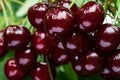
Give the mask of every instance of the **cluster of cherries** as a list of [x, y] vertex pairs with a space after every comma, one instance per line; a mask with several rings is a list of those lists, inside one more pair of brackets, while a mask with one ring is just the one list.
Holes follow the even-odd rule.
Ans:
[[28, 18], [32, 26], [36, 27], [36, 31], [31, 35], [31, 34], [28, 29], [22, 26], [15, 25], [11, 25], [6, 28], [6, 29], [1, 31], [0, 34], [0, 57], [4, 56], [7, 52], [9, 48], [15, 50], [15, 58], [9, 59], [6, 63], [4, 69], [6, 77], [10, 80], [23, 80], [27, 76], [25, 75], [30, 75], [32, 79], [33, 80], [50, 80], [50, 76], [49, 72], [48, 65], [45, 61], [43, 62], [37, 62], [37, 56], [42, 54], [43, 55], [48, 56], [48, 58], [54, 66], [58, 66], [61, 65], [66, 64], [70, 61], [74, 71], [79, 75], [77, 76], [82, 76], [84, 77], [93, 75], [97, 74], [101, 74], [106, 80], [119, 80], [120, 78], [120, 51], [118, 45], [119, 47], [120, 39], [120, 28], [111, 24], [107, 23], [103, 24], [104, 18], [104, 10], [101, 4], [97, 3], [98, 2], [91, 1], [82, 6], [80, 9], [74, 4], [73, 5], [69, 10], [69, 7], [72, 1], [66, 0], [58, 0], [60, 1], [56, 1], [52, 4], [44, 3], [38, 3], [29, 8], [28, 13]]

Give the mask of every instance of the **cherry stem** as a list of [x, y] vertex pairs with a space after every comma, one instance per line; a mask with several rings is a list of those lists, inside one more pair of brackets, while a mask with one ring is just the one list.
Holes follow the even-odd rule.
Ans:
[[54, 80], [53, 77], [50, 65], [49, 61], [48, 56], [45, 56], [47, 63], [50, 76], [50, 80]]
[[104, 9], [106, 13], [108, 9], [108, 0], [105, 0], [104, 3]]
[[72, 0], [72, 2], [69, 6], [68, 9], [71, 9], [72, 5], [73, 6], [75, 2], [75, 0]]
[[120, 5], [119, 7], [114, 19], [113, 24], [114, 26], [116, 24], [117, 18], [120, 12]]
[[22, 24], [22, 26], [24, 26], [28, 19], [27, 16], [26, 16]]
[[4, 0], [6, 5], [8, 8], [10, 12], [12, 19], [14, 19], [14, 14], [11, 6], [7, 0]]
[[8, 26], [9, 25], [8, 20], [7, 11], [6, 13], [4, 2], [3, 4], [3, 0], [0, 0], [0, 3], [3, 11], [5, 22], [6, 26]]
[[22, 4], [24, 3], [19, 0], [9, 0], [11, 1], [21, 5], [24, 5]]

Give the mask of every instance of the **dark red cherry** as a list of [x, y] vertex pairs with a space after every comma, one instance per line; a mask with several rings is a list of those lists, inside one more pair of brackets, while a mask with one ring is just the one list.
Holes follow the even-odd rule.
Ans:
[[119, 76], [120, 76], [120, 50], [118, 50], [110, 57], [109, 58], [109, 65], [110, 69], [114, 72], [114, 75]]
[[[71, 3], [71, 1], [69, 0], [61, 0], [56, 3], [56, 7], [62, 7], [69, 8], [69, 7]], [[69, 9], [75, 14], [76, 14], [78, 10], [78, 8], [75, 3], [74, 3], [72, 7]]]
[[48, 9], [48, 4], [42, 3], [38, 3], [29, 8], [28, 13], [28, 18], [29, 20], [32, 25], [33, 26], [38, 29], [41, 30], [45, 29], [44, 28], [44, 18]]
[[15, 59], [10, 59], [5, 63], [4, 70], [5, 74], [8, 79], [9, 80], [24, 80], [25, 76], [25, 72], [20, 69]]
[[50, 80], [50, 77], [47, 64], [48, 63], [42, 62], [39, 63], [38, 62], [36, 66], [30, 73], [31, 78], [32, 76], [32, 80]]
[[45, 18], [45, 23], [47, 32], [51, 35], [56, 37], [57, 35], [57, 37], [62, 36], [62, 37], [65, 36], [73, 29], [75, 21], [74, 23], [74, 17], [71, 11], [65, 8], [61, 7], [55, 7], [57, 8], [53, 8], [49, 10], [48, 11]]
[[28, 71], [31, 70], [34, 66], [35, 62], [36, 64], [37, 57], [37, 53], [32, 49], [34, 48], [27, 47], [26, 48], [19, 50], [15, 52], [15, 58], [21, 69], [26, 70], [24, 71]]
[[38, 52], [42, 54], [48, 54], [49, 51], [53, 49], [51, 48], [55, 47], [52, 45], [52, 42], [50, 38], [46, 32], [44, 31], [38, 31], [37, 29], [36, 33], [35, 31], [32, 37], [32, 47]]
[[111, 25], [113, 24], [103, 24], [103, 26], [102, 24], [96, 33], [95, 36], [95, 43], [98, 48], [104, 52], [110, 52], [116, 50], [117, 46], [118, 47], [120, 40], [120, 29], [116, 26]]
[[74, 53], [80, 53], [78, 52], [82, 53], [80, 52], [85, 52], [89, 50], [91, 48], [91, 44], [90, 37], [86, 34], [84, 34], [80, 33], [80, 34], [76, 32], [73, 32], [72, 35], [68, 36], [66, 39], [66, 48], [69, 52]]
[[82, 8], [78, 10], [77, 17], [77, 23], [80, 30], [84, 32], [91, 32], [96, 30], [102, 23], [104, 19], [104, 10], [102, 6], [102, 5], [99, 4], [99, 3], [92, 1], [91, 1], [87, 3], [83, 6], [82, 7]]
[[98, 54], [102, 53], [95, 50], [90, 50], [89, 52], [84, 55], [80, 56], [81, 55], [73, 56], [71, 57], [72, 65], [73, 68], [76, 73], [80, 76], [88, 76], [96, 74], [102, 69], [103, 63], [103, 58]]
[[105, 80], [120, 80], [120, 78], [115, 76], [114, 75], [114, 74], [108, 66], [107, 67], [103, 67], [105, 68], [101, 71], [101, 74]]
[[15, 25], [12, 25], [8, 26], [5, 30], [4, 35], [4, 39], [7, 44], [7, 46], [11, 48], [12, 49], [19, 49], [26, 46], [29, 42], [30, 40], [31, 35], [28, 29], [22, 26]]
[[60, 65], [68, 63], [70, 61], [69, 58], [69, 53], [62, 49], [58, 48], [56, 48], [51, 54], [51, 58], [53, 62], [57, 65]]
[[8, 50], [7, 45], [4, 40], [3, 38], [4, 30], [1, 30], [0, 33], [0, 57], [2, 57], [6, 54]]

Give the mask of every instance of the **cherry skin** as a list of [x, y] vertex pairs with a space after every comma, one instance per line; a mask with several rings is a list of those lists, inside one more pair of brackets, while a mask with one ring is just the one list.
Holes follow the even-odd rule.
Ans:
[[[71, 1], [69, 0], [61, 0], [55, 3], [56, 4], [55, 7], [62, 7], [69, 8], [69, 7], [71, 3]], [[74, 5], [69, 9], [76, 15], [76, 14], [78, 10], [78, 6], [77, 8], [76, 4], [72, 4]]]
[[99, 26], [100, 25], [101, 25], [104, 19], [104, 10], [102, 6], [102, 5], [99, 4], [99, 3], [92, 1], [91, 1], [87, 3], [83, 6], [82, 7], [82, 8], [78, 10], [77, 17], [77, 23], [80, 30], [84, 32], [91, 32], [96, 30]]
[[0, 33], [0, 57], [6, 56], [4, 55], [6, 54], [8, 50], [7, 45], [4, 40], [3, 38], [4, 30], [1, 30]]
[[22, 26], [15, 25], [11, 25], [9, 26], [5, 29], [4, 36], [3, 35], [5, 42], [6, 42], [8, 47], [12, 49], [16, 49], [14, 50], [19, 49], [25, 46], [29, 43], [31, 35], [28, 29]]
[[65, 46], [68, 51], [68, 52], [75, 53], [80, 53], [78, 52], [82, 53], [87, 51], [91, 48], [91, 44], [90, 37], [86, 34], [75, 32], [73, 32], [71, 36], [71, 33], [66, 39], [66, 45]]
[[37, 63], [36, 67], [30, 72], [30, 77], [31, 75], [32, 80], [50, 80], [50, 77], [48, 69], [47, 63], [43, 62], [39, 62], [41, 63]]
[[25, 72], [19, 68], [19, 66], [16, 61], [15, 59], [10, 59], [5, 63], [4, 70], [5, 74], [8, 79], [11, 80], [24, 80], [25, 76]]
[[114, 75], [114, 74], [108, 66], [104, 67], [104, 68], [101, 72], [101, 74], [105, 80], [120, 80], [120, 78], [115, 76]]
[[41, 54], [48, 54], [50, 50], [53, 50], [51, 49], [55, 46], [52, 45], [53, 42], [49, 36], [45, 31], [37, 31], [39, 30], [35, 31], [33, 35], [32, 36], [32, 46], [35, 50]]
[[61, 65], [66, 64], [71, 60], [69, 60], [69, 56], [68, 52], [65, 51], [65, 50], [58, 48], [56, 48], [51, 54], [51, 58], [53, 62], [57, 65]]
[[99, 54], [101, 53], [95, 50], [90, 50], [89, 52], [84, 55], [75, 55], [71, 57], [72, 66], [75, 72], [80, 76], [90, 76], [96, 74], [102, 69], [103, 63], [103, 59]]
[[45, 29], [44, 28], [44, 18], [48, 9], [48, 4], [42, 3], [38, 3], [29, 8], [28, 13], [28, 18], [29, 20], [32, 25], [33, 26], [38, 29], [41, 30]]
[[48, 11], [46, 14], [45, 21], [46, 29], [49, 34], [55, 37], [61, 37], [62, 35], [62, 37], [67, 35], [72, 29], [74, 26], [75, 22], [74, 21], [74, 17], [71, 11], [65, 8], [61, 7], [55, 7], [57, 8], [53, 8], [49, 10]]
[[19, 64], [20, 68], [27, 72], [27, 71], [31, 70], [34, 66], [34, 65], [36, 62], [37, 58], [37, 54], [33, 48], [27, 47], [21, 50], [16, 51], [15, 54], [15, 58], [17, 63]]
[[111, 24], [103, 24], [103, 26], [102, 24], [96, 33], [95, 36], [95, 44], [98, 48], [104, 52], [107, 52], [105, 53], [110, 52], [111, 52], [117, 49], [118, 46], [120, 41], [120, 29], [118, 27], [114, 26]]
[[113, 71], [114, 75], [119, 77], [120, 73], [120, 63], [119, 65], [120, 61], [120, 50], [118, 50], [110, 57], [109, 58], [109, 66], [112, 71]]

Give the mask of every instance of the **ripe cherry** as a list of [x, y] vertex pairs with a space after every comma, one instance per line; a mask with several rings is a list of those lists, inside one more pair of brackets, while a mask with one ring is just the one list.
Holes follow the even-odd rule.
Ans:
[[37, 58], [37, 54], [33, 48], [27, 47], [21, 50], [16, 51], [15, 54], [15, 58], [21, 69], [25, 70], [26, 72], [30, 70], [34, 67], [34, 65], [36, 62]]
[[102, 24], [96, 33], [95, 36], [95, 43], [98, 48], [104, 52], [110, 52], [116, 50], [119, 44], [120, 40], [120, 29], [116, 26], [111, 25], [113, 24], [103, 24], [103, 26]]
[[77, 55], [76, 57], [76, 55], [72, 57], [71, 56], [72, 66], [76, 73], [80, 76], [88, 76], [96, 74], [102, 69], [103, 63], [103, 59], [99, 54], [101, 53], [95, 50], [90, 50], [89, 52], [84, 55]]
[[90, 37], [86, 34], [84, 34], [80, 33], [80, 34], [77, 32], [73, 32], [71, 36], [70, 34], [66, 39], [66, 48], [69, 52], [74, 53], [80, 53], [78, 52], [82, 53], [88, 51], [90, 49], [91, 45]]
[[68, 63], [70, 61], [69, 58], [69, 53], [62, 49], [58, 48], [56, 48], [51, 54], [51, 58], [53, 62], [57, 65], [60, 65]]
[[29, 20], [32, 25], [33, 26], [38, 29], [41, 30], [45, 29], [44, 28], [44, 18], [48, 9], [48, 4], [42, 3], [38, 3], [29, 8], [28, 13], [28, 18]]
[[29, 43], [31, 35], [28, 29], [22, 26], [15, 25], [11, 25], [7, 27], [4, 32], [4, 39], [6, 43], [9, 48], [13, 49], [17, 50], [15, 49], [19, 49], [23, 47], [24, 47]]
[[19, 68], [19, 66], [16, 61], [15, 59], [10, 59], [5, 63], [4, 70], [5, 74], [8, 79], [11, 80], [23, 80], [25, 77], [25, 72]]
[[80, 30], [84, 32], [91, 32], [96, 30], [102, 23], [104, 19], [104, 10], [102, 6], [102, 5], [99, 4], [99, 3], [92, 1], [91, 1], [87, 3], [83, 6], [82, 7], [82, 8], [78, 10], [77, 17], [77, 23]]
[[48, 11], [46, 14], [45, 21], [46, 29], [49, 34], [56, 37], [62, 36], [62, 37], [67, 35], [73, 28], [75, 23], [74, 21], [74, 17], [71, 11], [65, 8], [61, 7], [55, 7], [57, 8], [53, 8], [49, 10]]
[[8, 50], [7, 45], [4, 40], [3, 38], [4, 30], [1, 30], [0, 33], [0, 57], [2, 57], [6, 54]]
[[47, 63], [43, 62], [39, 62], [41, 63], [37, 63], [36, 67], [30, 72], [30, 77], [31, 75], [32, 80], [50, 80], [50, 77], [48, 69]]
[[50, 50], [53, 50], [51, 49], [55, 46], [52, 45], [53, 40], [52, 42], [51, 39], [45, 31], [37, 31], [39, 30], [35, 31], [33, 35], [32, 36], [32, 46], [35, 50], [41, 54], [48, 54]]
[[120, 61], [120, 50], [118, 50], [110, 57], [109, 58], [109, 66], [112, 71], [113, 71], [114, 75], [119, 77], [120, 75], [120, 63], [119, 65]]

